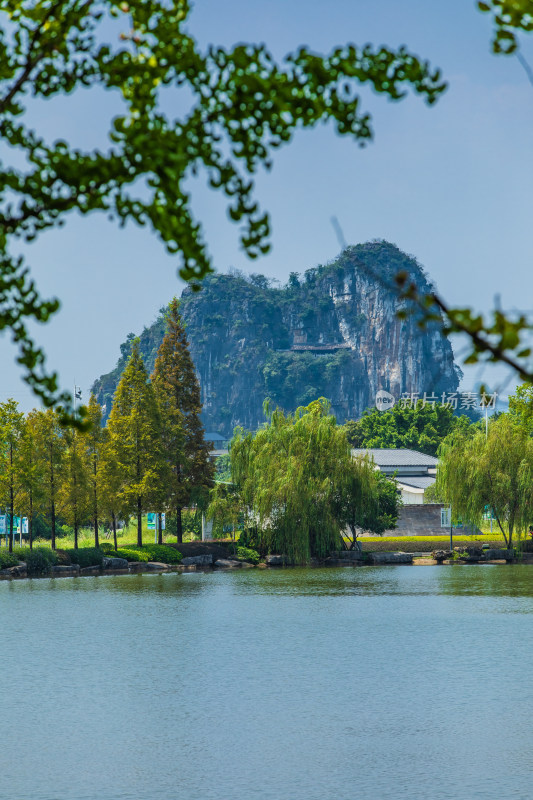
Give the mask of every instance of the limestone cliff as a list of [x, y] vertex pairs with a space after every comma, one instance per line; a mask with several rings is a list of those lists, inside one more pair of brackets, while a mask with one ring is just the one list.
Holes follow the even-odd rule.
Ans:
[[[358, 417], [366, 407], [373, 405], [376, 392], [383, 388], [399, 398], [402, 392], [455, 392], [460, 378], [450, 344], [435, 325], [420, 330], [416, 317], [398, 318], [399, 301], [393, 287], [393, 275], [405, 269], [423, 292], [432, 287], [418, 263], [390, 243], [378, 241], [347, 248], [335, 262], [308, 270], [301, 278], [292, 272], [286, 287], [278, 288], [261, 275], [217, 274], [209, 277], [198, 294], [186, 287], [182, 296], [182, 313], [186, 323], [191, 352], [200, 380], [204, 407], [203, 418], [207, 430], [229, 435], [237, 424], [254, 429], [264, 420], [262, 408], [265, 396], [287, 411], [323, 395], [329, 399], [338, 421]], [[93, 390], [109, 412], [115, 387], [129, 353], [133, 334], [121, 348], [121, 357], [114, 371], [96, 380]], [[165, 328], [162, 318], [141, 334], [141, 349], [150, 371]]]

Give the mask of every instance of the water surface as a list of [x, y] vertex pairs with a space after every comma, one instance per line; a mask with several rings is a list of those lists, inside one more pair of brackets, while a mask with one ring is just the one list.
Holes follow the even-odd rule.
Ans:
[[465, 566], [271, 570], [13, 581], [0, 583], [1, 644], [0, 800], [353, 800], [492, 800], [532, 798], [533, 566]]

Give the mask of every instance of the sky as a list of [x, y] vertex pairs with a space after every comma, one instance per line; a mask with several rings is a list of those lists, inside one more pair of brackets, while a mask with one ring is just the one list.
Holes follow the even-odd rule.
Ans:
[[[388, 239], [419, 260], [447, 302], [488, 311], [497, 297], [505, 309], [533, 309], [531, 222], [533, 87], [517, 58], [492, 55], [490, 16], [479, 13], [473, 0], [449, 0], [438, 3], [425, 0], [268, 0], [196, 0], [188, 26], [202, 47], [212, 44], [230, 46], [240, 42], [265, 42], [278, 59], [304, 44], [321, 53], [348, 42], [407, 47], [440, 68], [450, 88], [433, 108], [415, 96], [396, 104], [365, 89], [363, 106], [373, 115], [374, 141], [365, 148], [336, 136], [330, 124], [298, 133], [291, 144], [275, 153], [273, 170], [258, 174], [255, 196], [270, 213], [273, 231], [271, 254], [251, 263], [239, 247], [237, 227], [228, 220], [223, 198], [205, 186], [205, 175], [192, 186], [195, 213], [203, 223], [215, 269], [263, 273], [284, 283], [291, 271], [300, 272], [333, 259], [341, 249], [330, 218], [337, 217], [346, 243], [355, 244], [376, 238]], [[167, 254], [153, 232], [130, 225], [120, 229], [98, 213], [83, 219], [73, 213], [63, 228], [45, 233], [25, 251], [42, 295], [60, 297], [62, 308], [49, 324], [34, 329], [38, 340], [46, 349], [49, 367], [58, 370], [63, 388], [81, 387], [86, 401], [92, 380], [115, 367], [121, 343], [130, 331], [138, 334], [185, 285], [176, 275], [177, 259]], [[105, 146], [108, 122], [119, 110], [114, 96], [83, 91], [66, 98], [35, 104], [31, 109], [32, 124], [51, 139], [63, 138], [80, 147]], [[9, 335], [1, 336], [2, 398], [14, 397], [25, 411], [37, 404], [21, 377]], [[481, 379], [505, 394], [514, 387], [503, 368], [484, 370], [468, 367], [461, 387], [467, 391]], [[525, 39], [521, 50], [533, 65], [533, 39]]]

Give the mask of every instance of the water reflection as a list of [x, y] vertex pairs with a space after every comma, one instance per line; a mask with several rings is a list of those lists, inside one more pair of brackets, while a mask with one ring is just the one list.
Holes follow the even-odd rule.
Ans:
[[[533, 691], [527, 679], [533, 654], [529, 614], [533, 613], [533, 568], [521, 565], [253, 570], [227, 572], [93, 577], [0, 583], [3, 685], [1, 697], [5, 733], [0, 751], [0, 800], [169, 800], [280, 800], [468, 800], [530, 797], [533, 762], [530, 745]], [[497, 752], [498, 770], [489, 765]]]

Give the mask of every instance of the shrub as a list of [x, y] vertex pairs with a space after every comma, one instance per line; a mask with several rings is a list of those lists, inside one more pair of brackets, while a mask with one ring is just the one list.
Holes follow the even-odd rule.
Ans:
[[104, 553], [101, 548], [87, 547], [88, 548], [70, 549], [65, 551], [69, 556], [72, 563], [77, 564], [82, 568], [94, 566], [102, 567]]
[[56, 550], [57, 563], [61, 565], [71, 565], [72, 563], [69, 553], [65, 551], [61, 550]]
[[147, 562], [151, 560], [148, 554], [141, 551], [137, 551], [127, 548], [121, 548], [110, 552], [106, 551], [106, 555], [110, 557], [117, 557], [124, 558], [129, 561], [134, 562]]
[[44, 547], [37, 547], [32, 550], [28, 547], [14, 548], [13, 553], [20, 560], [26, 562], [27, 566], [27, 573], [30, 575], [40, 575], [49, 573], [52, 566], [58, 563], [58, 558], [55, 552], [48, 548]]
[[238, 546], [236, 550], [236, 555], [238, 559], [249, 562], [254, 564], [258, 564], [260, 560], [259, 554], [256, 550], [246, 547]]
[[111, 542], [107, 542], [102, 542], [100, 545], [100, 549], [107, 555], [111, 554], [115, 555], [114, 546]]
[[141, 552], [148, 555], [147, 561], [157, 561], [169, 564], [179, 564], [182, 558], [182, 554], [176, 549], [165, 545], [150, 544], [148, 545], [144, 545], [141, 549], [137, 546], [132, 546], [127, 549], [137, 552]]
[[7, 552], [0, 551], [0, 569], [3, 569], [17, 565], [19, 559], [13, 554], [6, 551]]

